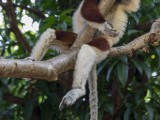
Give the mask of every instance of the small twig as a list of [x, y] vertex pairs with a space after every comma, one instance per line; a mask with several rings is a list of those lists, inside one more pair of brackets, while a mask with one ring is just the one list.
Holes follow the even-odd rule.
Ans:
[[156, 20], [152, 20], [150, 21], [149, 21], [142, 23], [136, 25], [135, 28], [135, 29], [139, 30], [143, 30], [148, 31], [150, 30], [151, 26], [155, 21]]
[[24, 5], [21, 5], [13, 4], [13, 7], [19, 7], [23, 9], [28, 10], [30, 12], [43, 19], [47, 18], [46, 17], [43, 13], [43, 12], [36, 9], [30, 8]]
[[11, 95], [10, 93], [4, 93], [3, 98], [4, 100], [10, 103], [14, 104], [23, 105], [25, 102], [25, 100], [19, 97]]

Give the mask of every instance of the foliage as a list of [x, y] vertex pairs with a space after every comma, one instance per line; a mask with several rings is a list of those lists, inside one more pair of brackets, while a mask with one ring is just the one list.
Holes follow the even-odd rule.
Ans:
[[[99, 64], [97, 70], [98, 77], [99, 115], [99, 120], [110, 118], [124, 120], [160, 120], [160, 111], [159, 113], [160, 105], [160, 47], [152, 47], [149, 44], [150, 50], [148, 54], [142, 50], [138, 50], [131, 56], [124, 56], [112, 58], [108, 58]], [[60, 112], [58, 106], [62, 97], [70, 88], [66, 85], [55, 82], [49, 83], [40, 79], [36, 84], [32, 84], [25, 79], [5, 78], [0, 79], [0, 119], [7, 120], [36, 120], [36, 118], [43, 120], [89, 120], [89, 115], [88, 94], [79, 100], [75, 105]], [[32, 9], [41, 10], [46, 17], [44, 18], [20, 7], [16, 7], [17, 22], [19, 27], [30, 46], [33, 46], [40, 35], [43, 31], [50, 27], [51, 28], [72, 31], [72, 24], [71, 17], [80, 0], [66, 0], [64, 3], [64, 0], [13, 0], [13, 3], [28, 6]], [[160, 0], [142, 0], [141, 9], [137, 12], [129, 16], [129, 21], [127, 29], [122, 40], [118, 45], [122, 45], [147, 32], [147, 30], [138, 30], [135, 26], [160, 17]], [[18, 43], [14, 34], [9, 27], [9, 20], [4, 9], [0, 7], [0, 16], [2, 20], [0, 20], [0, 55], [9, 58], [24, 58], [29, 55], [24, 49], [20, 43]], [[16, 102], [11, 97], [9, 101], [7, 96], [5, 97], [7, 92], [22, 99], [19, 100], [23, 101], [23, 105]], [[34, 28], [25, 31], [26, 21], [22, 18], [29, 18]], [[57, 51], [49, 51], [45, 58], [46, 59], [57, 55]], [[36, 28], [35, 24], [39, 25], [39, 30], [33, 30]]]

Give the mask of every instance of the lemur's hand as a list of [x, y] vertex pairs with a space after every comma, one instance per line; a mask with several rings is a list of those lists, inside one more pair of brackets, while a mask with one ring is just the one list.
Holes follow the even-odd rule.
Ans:
[[102, 32], [105, 34], [110, 35], [108, 36], [114, 37], [118, 36], [119, 33], [115, 30], [114, 30], [112, 25], [107, 21], [103, 24], [103, 26], [104, 28]]
[[74, 104], [78, 98], [79, 98], [85, 94], [85, 92], [83, 90], [79, 89], [73, 89], [69, 91], [63, 98], [59, 106], [59, 110], [61, 111], [65, 106], [70, 106]]

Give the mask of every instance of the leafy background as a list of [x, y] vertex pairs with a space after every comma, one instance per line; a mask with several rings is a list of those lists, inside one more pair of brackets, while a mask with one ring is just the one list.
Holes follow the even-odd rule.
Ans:
[[[160, 47], [154, 47], [149, 45], [149, 52], [145, 52], [141, 49], [137, 51], [131, 56], [125, 56], [110, 58], [108, 58], [100, 63], [97, 68], [98, 80], [99, 111], [99, 120], [160, 120]], [[88, 120], [89, 116], [88, 93], [86, 95], [76, 102], [76, 104], [60, 112], [58, 107], [62, 97], [70, 88], [70, 83], [65, 79], [59, 82], [47, 82], [40, 79], [35, 85], [25, 79], [5, 78], [0, 78], [0, 120]], [[15, 7], [17, 24], [30, 46], [34, 45], [42, 32], [49, 28], [72, 31], [72, 22], [71, 17], [81, 0], [12, 0], [13, 3], [17, 5], [22, 5], [40, 11], [43, 16], [33, 14], [31, 11], [23, 9], [22, 7]], [[155, 19], [160, 18], [160, 0], [141, 0], [141, 9], [137, 12], [129, 15], [129, 21], [127, 29], [124, 36], [118, 45], [122, 45], [131, 41], [135, 38], [147, 32], [150, 29], [145, 27], [144, 23]], [[10, 28], [9, 24], [9, 20], [5, 11], [1, 6], [0, 8], [0, 14], [1, 18], [0, 23], [0, 55], [12, 59], [14, 58], [19, 59], [23, 59], [29, 55], [20, 43], [18, 43], [14, 34]], [[55, 56], [59, 53], [51, 49], [47, 54], [44, 59], [46, 59]], [[26, 27], [26, 19], [31, 21], [31, 29]], [[0, 2], [5, 2], [5, 0], [1, 0]], [[142, 25], [145, 29], [141, 29]], [[86, 85], [87, 90], [88, 92], [88, 87]]]

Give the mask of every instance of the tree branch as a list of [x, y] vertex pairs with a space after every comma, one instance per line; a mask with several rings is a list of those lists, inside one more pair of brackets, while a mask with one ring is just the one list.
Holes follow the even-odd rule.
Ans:
[[36, 9], [30, 8], [24, 5], [21, 5], [13, 4], [13, 7], [19, 7], [23, 9], [28, 10], [30, 12], [43, 19], [47, 18], [46, 17], [43, 13], [43, 12]]
[[4, 93], [3, 98], [4, 100], [10, 103], [14, 104], [23, 105], [25, 102], [25, 100], [19, 97], [15, 96], [11, 95], [13, 94], [8, 93]]
[[[73, 50], [72, 48], [71, 50], [67, 52], [49, 60], [43, 61], [38, 61], [20, 60], [0, 59], [0, 77], [7, 77], [26, 78], [33, 78], [42, 79], [50, 81], [57, 80], [58, 77], [57, 76], [62, 73], [68, 70], [73, 69], [75, 62], [76, 56], [79, 50], [80, 49]], [[109, 54], [110, 57], [115, 56], [127, 55], [132, 53], [138, 49], [145, 47], [147, 43], [152, 43], [158, 41], [160, 38], [160, 31], [155, 32], [157, 33], [148, 33], [123, 46], [119, 47], [114, 47], [110, 49]]]
[[[21, 60], [17, 60], [1, 59], [0, 62], [0, 77], [7, 77], [26, 78], [33, 78], [42, 79], [50, 81], [57, 80], [58, 76], [58, 74], [60, 74], [66, 71], [74, 68], [75, 60], [76, 60], [76, 56], [79, 50], [81, 45], [87, 42], [93, 38], [93, 34], [95, 33], [95, 29], [92, 28], [87, 25], [86, 25], [77, 38], [76, 41], [70, 50], [65, 53], [58, 56], [49, 60], [43, 61], [37, 61]], [[115, 47], [111, 48], [109, 52], [109, 56], [115, 56], [126, 55], [131, 54], [138, 49], [145, 47], [147, 43], [152, 43], [158, 41], [160, 38], [160, 26], [160, 19], [153, 23], [153, 24], [151, 28], [151, 32], [148, 33], [123, 46], [119, 47]], [[116, 0], [111, 0], [105, 1], [107, 0], [101, 0], [100, 9], [100, 10], [104, 10], [101, 12], [107, 14], [110, 9], [111, 5], [113, 5], [115, 1]]]

